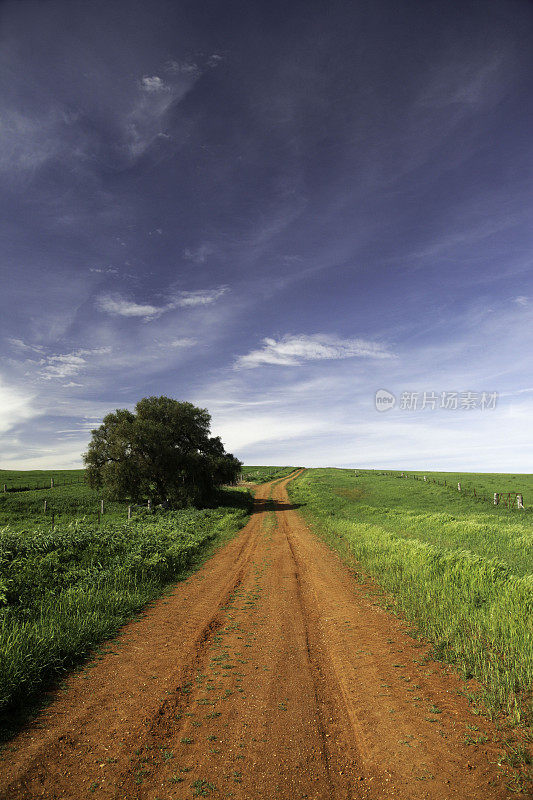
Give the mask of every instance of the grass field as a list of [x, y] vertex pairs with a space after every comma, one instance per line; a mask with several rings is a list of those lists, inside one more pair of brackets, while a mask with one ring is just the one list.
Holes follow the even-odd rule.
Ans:
[[243, 466], [242, 471], [244, 480], [247, 481], [257, 483], [264, 483], [285, 477], [291, 473], [294, 469], [294, 467], [266, 466]]
[[[101, 505], [102, 493], [92, 490], [85, 484], [73, 485], [69, 484], [45, 490], [34, 490], [0, 493], [0, 529], [8, 525], [11, 531], [34, 531], [51, 527], [53, 513], [55, 524], [66, 523], [76, 519], [88, 523], [97, 523]], [[127, 504], [104, 500], [104, 520], [123, 521], [127, 519]], [[46, 500], [46, 513], [43, 507]]]
[[[533, 474], [479, 473], [449, 472], [403, 472], [408, 479], [416, 478], [422, 482], [425, 474], [428, 483], [434, 481], [446, 486], [449, 492], [457, 492], [459, 483], [464, 496], [477, 496], [479, 502], [488, 502], [493, 505], [493, 493], [505, 494], [510, 493], [519, 493], [523, 495], [524, 507], [533, 512]], [[381, 475], [380, 471], [370, 470], [356, 470], [361, 475]], [[401, 471], [387, 471], [387, 474], [401, 476]]]
[[[383, 588], [392, 594], [403, 611], [433, 643], [437, 655], [455, 663], [467, 677], [476, 676], [486, 688], [485, 700], [492, 709], [505, 711], [517, 722], [532, 711], [530, 692], [533, 678], [533, 518], [528, 511], [514, 511], [484, 503], [444, 486], [366, 471], [327, 469], [312, 469], [288, 486], [291, 499], [302, 505], [301, 511], [312, 526], [327, 542], [341, 550], [346, 549]], [[478, 475], [459, 473], [425, 473], [428, 477], [449, 476], [449, 480], [459, 480], [487, 491], [523, 491], [525, 499], [533, 487], [533, 476]]]
[[[106, 502], [101, 524], [97, 524], [100, 495], [81, 484], [56, 487], [46, 492], [41, 490], [0, 493], [0, 707], [0, 711], [25, 702], [47, 681], [78, 661], [100, 641], [111, 635], [133, 614], [162, 592], [164, 587], [182, 577], [193, 563], [207, 553], [210, 545], [221, 542], [244, 526], [251, 507], [249, 492], [237, 489], [221, 491], [218, 496], [218, 506], [204, 510], [188, 509], [173, 512], [135, 507], [128, 523], [126, 504]], [[52, 511], [55, 516], [55, 526], [52, 530]], [[47, 513], [42, 511], [47, 498]]]
[[75, 470], [38, 470], [32, 471], [0, 470], [0, 493], [5, 485], [8, 492], [30, 489], [50, 488], [50, 482], [52, 478], [54, 482], [54, 486], [62, 486], [66, 484], [83, 483], [85, 472], [82, 468]]

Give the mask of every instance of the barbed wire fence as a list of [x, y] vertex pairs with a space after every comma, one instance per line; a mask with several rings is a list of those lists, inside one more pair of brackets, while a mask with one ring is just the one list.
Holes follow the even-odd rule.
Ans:
[[[466, 487], [460, 482], [441, 480], [425, 475], [419, 475], [414, 473], [385, 471], [371, 471], [370, 475], [377, 475], [391, 477], [401, 479], [410, 479], [426, 483], [442, 486], [461, 493], [461, 496], [474, 498], [477, 501], [489, 503], [494, 506], [505, 507], [510, 510], [530, 511], [531, 509], [524, 507], [523, 492], [494, 492], [486, 495], [486, 490], [480, 490], [475, 487]], [[361, 477], [365, 471], [356, 468], [356, 475]]]
[[50, 482], [45, 485], [40, 485], [20, 484], [14, 483], [10, 485], [7, 482], [2, 484], [3, 493], [11, 493], [27, 491], [39, 491], [49, 489], [59, 488], [65, 486], [71, 486], [85, 484], [85, 480], [83, 476], [79, 476], [76, 480], [64, 481], [58, 480], [53, 477], [50, 478]]

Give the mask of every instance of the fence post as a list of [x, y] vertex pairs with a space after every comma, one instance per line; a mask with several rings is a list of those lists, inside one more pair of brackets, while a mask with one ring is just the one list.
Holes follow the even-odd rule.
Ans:
[[101, 503], [100, 509], [102, 516], [104, 513], [104, 501], [102, 498]]
[[128, 506], [128, 513], [127, 517], [128, 521], [131, 520], [131, 506], [132, 505]]
[[45, 498], [44, 503], [44, 513], [46, 513], [47, 509], [47, 501]]
[[423, 478], [424, 481], [427, 481], [427, 477], [425, 475]]
[[53, 477], [51, 477], [50, 482], [50, 488], [54, 489], [54, 481]]
[[494, 493], [493, 496], [493, 503], [494, 505], [498, 505], [499, 503], [499, 495], [498, 493]]
[[149, 510], [151, 510], [151, 499], [148, 499], [147, 504], [148, 511]]
[[461, 485], [459, 482], [457, 485], [458, 491], [461, 491]]
[[517, 494], [517, 508], [522, 509], [524, 508], [523, 503], [523, 495], [521, 494]]

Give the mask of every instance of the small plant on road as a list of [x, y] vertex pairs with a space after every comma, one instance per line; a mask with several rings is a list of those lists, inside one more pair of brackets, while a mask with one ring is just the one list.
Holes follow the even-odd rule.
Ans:
[[202, 779], [198, 779], [192, 783], [190, 787], [194, 789], [193, 796], [208, 796], [211, 792], [216, 790], [216, 787], [212, 784]]

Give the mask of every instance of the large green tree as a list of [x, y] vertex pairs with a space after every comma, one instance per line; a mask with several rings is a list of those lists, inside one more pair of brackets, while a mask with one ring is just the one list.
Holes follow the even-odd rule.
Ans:
[[208, 503], [216, 487], [236, 481], [242, 466], [239, 460], [226, 452], [220, 438], [210, 436], [211, 417], [207, 410], [163, 396], [159, 397], [151, 396], [138, 401], [133, 412], [126, 409], [119, 409], [105, 416], [100, 427], [92, 431], [92, 439], [84, 456], [89, 484], [94, 488], [103, 488], [110, 497], [117, 499], [131, 499], [134, 503], [148, 497], [155, 503], [163, 503], [175, 507]]

